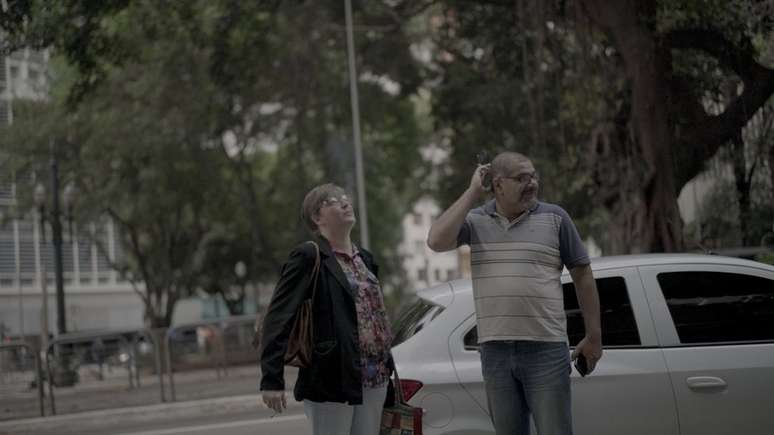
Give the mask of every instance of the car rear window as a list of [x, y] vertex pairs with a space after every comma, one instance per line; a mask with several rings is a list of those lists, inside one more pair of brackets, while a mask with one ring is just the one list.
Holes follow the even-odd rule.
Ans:
[[[602, 331], [602, 342], [605, 347], [624, 346], [639, 346], [641, 342], [632, 307], [628, 294], [625, 279], [619, 276], [595, 279], [600, 301], [600, 316]], [[585, 335], [585, 328], [582, 314], [579, 305], [574, 284], [570, 282], [563, 285], [565, 310], [567, 321], [567, 333], [570, 346], [576, 346]]]
[[445, 308], [424, 299], [419, 298], [404, 309], [401, 312], [393, 326], [394, 337], [392, 345], [396, 346], [402, 343], [416, 334], [426, 326], [440, 314]]
[[[639, 346], [641, 342], [632, 307], [628, 295], [626, 283], [624, 277], [608, 277], [596, 279], [600, 302], [602, 334], [602, 341], [605, 348], [616, 347]], [[563, 285], [564, 301], [567, 323], [567, 333], [570, 346], [576, 346], [585, 335], [585, 329], [582, 314], [577, 299], [574, 286], [571, 282]], [[465, 350], [477, 350], [479, 346], [476, 327], [473, 327], [463, 338]]]

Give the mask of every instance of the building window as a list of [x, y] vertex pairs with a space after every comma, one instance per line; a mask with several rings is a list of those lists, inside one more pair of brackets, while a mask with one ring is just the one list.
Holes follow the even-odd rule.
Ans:
[[424, 252], [425, 245], [425, 241], [423, 240], [418, 240], [414, 242], [414, 248], [416, 253], [420, 254]]
[[423, 268], [418, 270], [418, 280], [421, 281], [427, 281], [428, 277], [428, 270], [425, 268]]
[[36, 69], [30, 68], [28, 70], [28, 78], [31, 82], [35, 83], [39, 82], [40, 78], [40, 73]]
[[457, 272], [456, 269], [451, 268], [447, 270], [447, 280], [452, 280], [457, 278], [456, 273]]
[[413, 222], [415, 225], [420, 226], [423, 224], [422, 214], [415, 212], [412, 214], [413, 218]]
[[435, 269], [434, 274], [434, 276], [436, 281], [441, 281], [441, 270], [439, 269]]

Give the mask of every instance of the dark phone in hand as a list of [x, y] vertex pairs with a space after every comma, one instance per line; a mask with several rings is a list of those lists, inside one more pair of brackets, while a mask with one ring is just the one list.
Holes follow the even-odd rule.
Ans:
[[575, 360], [575, 367], [579, 374], [583, 377], [585, 377], [588, 373], [588, 365], [586, 359], [584, 355], [579, 353]]
[[[481, 150], [476, 156], [478, 165], [487, 165], [490, 163], [490, 159], [489, 154], [486, 150]], [[482, 181], [482, 185], [486, 191], [490, 191], [492, 188], [492, 178], [491, 174], [488, 170], [484, 176], [483, 175]]]

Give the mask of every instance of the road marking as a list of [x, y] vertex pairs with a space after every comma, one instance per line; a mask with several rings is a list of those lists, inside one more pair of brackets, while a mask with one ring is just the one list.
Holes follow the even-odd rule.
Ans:
[[183, 433], [190, 433], [206, 431], [210, 431], [214, 429], [232, 428], [246, 426], [267, 424], [284, 422], [305, 419], [306, 415], [300, 415], [266, 418], [213, 424], [165, 429], [137, 432], [124, 433], [119, 435], [165, 435]]

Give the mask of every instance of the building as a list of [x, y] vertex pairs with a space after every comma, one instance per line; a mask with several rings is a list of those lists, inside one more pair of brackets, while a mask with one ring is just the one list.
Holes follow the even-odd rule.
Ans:
[[462, 277], [470, 277], [469, 254], [469, 248], [465, 246], [453, 251], [442, 253], [435, 253], [426, 246], [427, 235], [431, 225], [441, 212], [440, 208], [434, 200], [424, 197], [415, 203], [410, 214], [404, 216], [402, 224], [404, 232], [404, 238], [399, 248], [403, 261], [403, 265], [410, 283], [414, 291], [437, 284]]
[[[51, 243], [51, 226], [46, 223], [41, 230], [39, 215], [35, 210], [19, 216], [16, 208], [18, 183], [33, 183], [34, 179], [19, 179], [6, 168], [0, 167], [0, 333], [5, 337], [38, 337], [44, 328], [52, 334], [56, 333], [56, 303], [53, 249]], [[108, 220], [92, 224], [90, 231], [94, 236], [88, 238], [68, 230], [67, 222], [63, 219], [63, 239], [62, 254], [67, 332], [109, 328], [142, 328], [143, 305], [130, 284], [122, 280], [110, 266], [109, 258], [117, 259], [122, 255], [112, 222]], [[7, 56], [0, 56], [0, 123], [7, 125], [13, 122], [13, 101], [20, 98], [37, 99], [47, 98], [48, 79], [47, 75], [48, 53], [26, 49]], [[44, 288], [47, 295], [47, 325], [42, 321]], [[99, 246], [90, 240], [100, 240]]]

